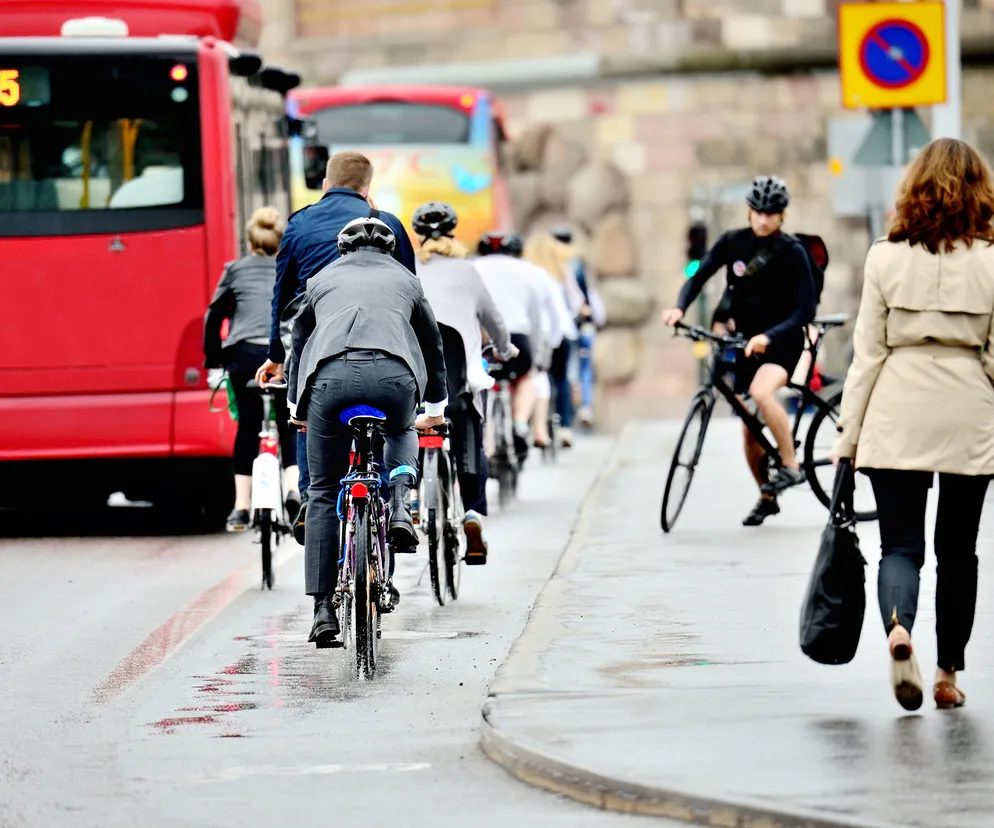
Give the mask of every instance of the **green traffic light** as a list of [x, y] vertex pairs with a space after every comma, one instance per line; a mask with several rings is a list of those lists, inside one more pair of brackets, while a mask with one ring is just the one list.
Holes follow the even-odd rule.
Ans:
[[685, 277], [689, 279], [695, 275], [699, 268], [701, 263], [700, 260], [692, 260], [687, 263], [684, 269]]

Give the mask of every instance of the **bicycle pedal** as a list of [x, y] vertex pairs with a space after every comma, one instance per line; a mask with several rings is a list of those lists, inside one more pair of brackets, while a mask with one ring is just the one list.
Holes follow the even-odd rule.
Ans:
[[316, 649], [339, 649], [344, 647], [344, 643], [337, 639], [332, 640], [319, 640], [315, 642]]

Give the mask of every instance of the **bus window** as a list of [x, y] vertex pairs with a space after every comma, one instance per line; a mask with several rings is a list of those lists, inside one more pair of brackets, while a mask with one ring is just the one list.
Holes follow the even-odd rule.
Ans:
[[[66, 234], [102, 233], [189, 226], [202, 220], [203, 199], [199, 139], [199, 113], [195, 66], [191, 60], [183, 83], [172, 81], [170, 71], [177, 63], [176, 57], [119, 56], [53, 56], [42, 63], [37, 56], [20, 58], [3, 55], [3, 65], [21, 66], [34, 75], [42, 71], [47, 79], [46, 97], [22, 96], [16, 105], [4, 107], [0, 136], [9, 147], [10, 174], [0, 178], [0, 236], [35, 235], [40, 232]], [[38, 213], [58, 214], [52, 222], [38, 220]]]
[[465, 144], [469, 141], [470, 117], [468, 112], [442, 105], [388, 101], [345, 105], [326, 108], [310, 115], [316, 122], [320, 142], [328, 145], [431, 144]]

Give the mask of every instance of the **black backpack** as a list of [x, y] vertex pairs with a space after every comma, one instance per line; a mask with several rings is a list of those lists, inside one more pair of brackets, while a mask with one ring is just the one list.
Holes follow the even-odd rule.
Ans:
[[799, 234], [793, 234], [793, 238], [797, 240], [806, 253], [809, 265], [811, 269], [815, 285], [816, 303], [820, 304], [821, 295], [824, 287], [825, 271], [829, 262], [829, 256], [826, 244], [819, 235]]

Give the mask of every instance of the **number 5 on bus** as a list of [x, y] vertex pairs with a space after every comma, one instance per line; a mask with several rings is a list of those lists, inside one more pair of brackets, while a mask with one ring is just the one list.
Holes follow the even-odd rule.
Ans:
[[0, 106], [12, 107], [19, 103], [21, 95], [21, 88], [18, 80], [20, 71], [11, 69], [0, 69]]

